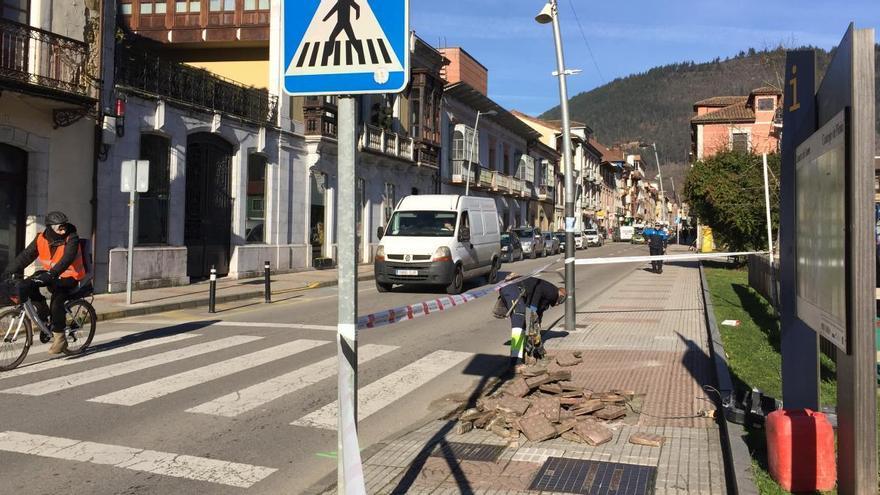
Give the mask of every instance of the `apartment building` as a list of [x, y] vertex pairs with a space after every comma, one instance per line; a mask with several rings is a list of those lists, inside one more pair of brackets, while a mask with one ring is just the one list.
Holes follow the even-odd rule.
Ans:
[[764, 152], [771, 153], [778, 151], [781, 134], [781, 117], [782, 91], [772, 87], [762, 87], [752, 90], [748, 96], [717, 96], [696, 102], [693, 107], [695, 115], [691, 120], [691, 131], [692, 151], [697, 160], [702, 160], [726, 149], [742, 151], [751, 151], [759, 154]]
[[95, 160], [101, 149], [95, 124], [100, 121], [101, 39], [102, 2], [98, 0], [82, 2], [0, 0], [0, 205], [5, 205], [0, 211], [0, 269], [4, 269], [20, 250], [44, 228], [45, 214], [53, 210], [62, 210], [78, 228], [79, 235], [87, 239], [93, 236], [95, 225], [94, 196]]

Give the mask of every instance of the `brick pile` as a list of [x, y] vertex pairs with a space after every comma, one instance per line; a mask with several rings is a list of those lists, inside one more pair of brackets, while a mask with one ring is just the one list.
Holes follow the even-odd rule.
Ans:
[[[627, 414], [627, 402], [632, 400], [635, 392], [627, 390], [613, 390], [605, 392], [595, 392], [571, 381], [571, 369], [566, 369], [583, 362], [579, 351], [564, 351], [537, 364], [518, 366], [514, 377], [496, 393], [479, 399], [475, 407], [463, 411], [459, 416], [456, 432], [462, 435], [475, 428], [488, 430], [511, 443], [519, 442], [521, 432], [530, 442], [540, 442], [560, 437], [569, 441], [597, 446], [612, 441], [613, 432], [608, 423], [624, 419]], [[655, 443], [662, 440], [651, 438]]]

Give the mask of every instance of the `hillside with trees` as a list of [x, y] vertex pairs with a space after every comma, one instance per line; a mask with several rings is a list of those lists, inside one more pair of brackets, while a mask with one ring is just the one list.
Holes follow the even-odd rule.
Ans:
[[[664, 186], [670, 192], [673, 177], [680, 194], [688, 167], [690, 147], [690, 119], [693, 115], [693, 103], [702, 99], [723, 95], [748, 95], [752, 89], [763, 86], [783, 87], [785, 50], [781, 48], [761, 51], [751, 48], [731, 58], [713, 60], [705, 63], [685, 62], [657, 67], [644, 72], [617, 79], [593, 90], [579, 94], [570, 99], [570, 113], [573, 120], [587, 123], [595, 132], [596, 137], [606, 145], [656, 141], [660, 160], [663, 165]], [[817, 48], [817, 64], [820, 74], [824, 73], [833, 53]], [[656, 172], [653, 150], [643, 149], [641, 153], [652, 175]], [[541, 114], [542, 118], [559, 119], [559, 106]], [[880, 71], [880, 45], [876, 45], [876, 66]], [[877, 130], [880, 135], [880, 111], [877, 111]], [[878, 102], [880, 102], [880, 77], [876, 89]]]

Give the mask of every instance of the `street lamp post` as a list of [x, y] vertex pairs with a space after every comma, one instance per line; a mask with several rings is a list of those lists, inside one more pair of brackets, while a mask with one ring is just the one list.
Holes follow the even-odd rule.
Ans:
[[569, 331], [575, 330], [575, 251], [574, 240], [575, 218], [574, 206], [575, 192], [572, 165], [571, 135], [567, 89], [566, 76], [575, 72], [565, 70], [563, 49], [558, 16], [557, 0], [550, 0], [535, 18], [536, 22], [543, 24], [552, 23], [555, 44], [558, 82], [563, 129], [563, 161], [565, 168], [565, 287], [567, 293], [565, 305], [565, 328]]
[[654, 152], [658, 170], [658, 175], [660, 184], [660, 188], [662, 209], [662, 220], [666, 222], [667, 215], [666, 200], [663, 185], [662, 173], [658, 155], [656, 146], [656, 142], [653, 142], [652, 145]]
[[490, 110], [486, 112], [482, 112], [478, 110], [476, 115], [475, 124], [472, 136], [468, 162], [468, 166], [466, 180], [466, 189], [465, 196], [469, 195], [469, 188], [471, 167], [474, 160], [474, 151], [478, 127], [481, 115], [497, 115], [497, 111], [493, 110]]

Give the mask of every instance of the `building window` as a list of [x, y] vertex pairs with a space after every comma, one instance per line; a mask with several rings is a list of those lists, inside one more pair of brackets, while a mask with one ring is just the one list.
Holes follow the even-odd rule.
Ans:
[[750, 148], [749, 147], [749, 134], [746, 132], [733, 132], [731, 140], [732, 145], [731, 147], [733, 151], [742, 152], [748, 152]]
[[266, 210], [265, 206], [266, 192], [267, 158], [261, 155], [251, 153], [248, 157], [247, 184], [247, 189], [246, 193], [247, 199], [245, 235], [247, 243], [265, 243]]
[[244, 5], [244, 10], [270, 10], [270, 0], [245, 0]]
[[417, 139], [421, 138], [421, 106], [423, 90], [422, 88], [414, 88], [411, 95], [410, 105], [411, 111], [411, 133], [413, 138]]
[[[129, 3], [122, 3], [120, 6], [120, 13], [123, 15], [128, 16], [132, 15], [132, 5]], [[4, 18], [6, 18], [6, 14], [4, 11]]]
[[775, 106], [775, 98], [768, 98], [757, 98], [757, 111], [773, 111]]
[[396, 203], [395, 185], [390, 183], [385, 183], [384, 200], [384, 223], [387, 225], [394, 210]]
[[162, 244], [167, 244], [168, 205], [170, 174], [170, 141], [163, 136], [148, 134], [143, 134], [140, 140], [140, 150], [139, 159], [149, 161], [149, 188], [147, 192], [139, 193], [138, 200], [138, 221], [137, 225], [138, 233], [137, 241], [139, 245]]
[[0, 0], [0, 18], [6, 19], [24, 24], [28, 24], [28, 13], [29, 0]]
[[201, 1], [199, 0], [183, 0], [185, 1], [177, 0], [175, 10], [178, 13], [200, 13]]
[[210, 0], [209, 6], [209, 10], [212, 12], [226, 11], [231, 12], [235, 10], [235, 0]]

